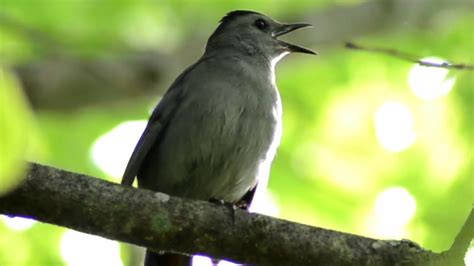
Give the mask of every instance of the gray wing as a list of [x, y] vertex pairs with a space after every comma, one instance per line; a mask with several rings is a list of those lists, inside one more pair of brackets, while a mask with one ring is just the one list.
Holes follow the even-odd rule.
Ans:
[[178, 108], [183, 98], [183, 88], [179, 87], [180, 82], [184, 79], [187, 74], [191, 72], [194, 68], [202, 62], [202, 59], [187, 69], [176, 79], [153, 112], [144, 131], [135, 148], [128, 163], [122, 179], [121, 184], [128, 186], [132, 186], [135, 178], [136, 177], [141, 166], [148, 153], [153, 146], [163, 133], [166, 128], [168, 123], [172, 120], [173, 115]]
[[150, 118], [147, 125], [134, 150], [128, 163], [122, 179], [121, 184], [128, 186], [132, 186], [135, 178], [143, 162], [151, 148], [155, 145], [157, 139], [159, 139], [170, 120], [174, 112], [179, 106], [179, 98], [178, 91], [174, 90], [167, 93], [160, 103], [155, 109]]
[[132, 186], [135, 178], [142, 163], [158, 136], [163, 127], [162, 123], [156, 118], [152, 116], [149, 121], [133, 152], [127, 166], [122, 179], [121, 184], [128, 186]]

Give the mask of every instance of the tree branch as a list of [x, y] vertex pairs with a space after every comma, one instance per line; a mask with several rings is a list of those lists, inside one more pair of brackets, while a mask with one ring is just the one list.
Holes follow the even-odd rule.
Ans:
[[351, 49], [377, 53], [388, 55], [397, 58], [414, 63], [424, 66], [433, 67], [452, 69], [467, 70], [474, 70], [474, 65], [463, 64], [455, 63], [453, 64], [446, 61], [441, 63], [429, 62], [430, 61], [419, 60], [420, 56], [416, 56], [411, 54], [394, 49], [389, 48], [367, 47], [361, 46], [351, 42], [347, 42], [345, 45], [346, 48]]
[[116, 240], [135, 244], [156, 250], [165, 250], [188, 254], [204, 254], [214, 257], [262, 265], [432, 265], [444, 265], [437, 259], [442, 259], [442, 255], [428, 251], [409, 241], [379, 240], [305, 225], [240, 210], [236, 210], [234, 220], [228, 207], [214, 205], [207, 202], [182, 199], [151, 191], [126, 187], [91, 177], [33, 163], [22, 185], [7, 195], [0, 197], [0, 213], [13, 216], [29, 217], [41, 221]]
[[357, 4], [349, 5], [342, 2], [338, 2], [323, 9], [307, 9], [306, 14], [300, 14], [293, 20], [300, 19], [315, 26], [315, 34], [308, 34], [307, 32], [293, 33], [299, 37], [298, 43], [323, 44], [339, 44], [347, 40], [353, 39], [357, 37], [373, 35], [379, 33], [391, 33], [396, 34], [400, 31], [405, 31], [409, 28], [410, 31], [426, 31], [426, 28], [434, 29], [432, 21], [438, 21], [449, 12], [456, 15], [455, 20], [442, 20], [447, 23], [455, 23], [456, 19], [461, 17], [474, 9], [474, 2], [467, 0], [436, 1], [430, 0], [419, 0], [415, 1], [409, 0], [369, 0], [356, 2]]
[[462, 227], [460, 231], [456, 237], [450, 249], [440, 255], [446, 257], [445, 260], [450, 262], [449, 266], [450, 265], [464, 265], [464, 256], [471, 242], [474, 238], [474, 208], [472, 209], [466, 221]]
[[105, 103], [119, 103], [123, 101], [128, 101], [132, 98], [149, 97], [155, 95], [163, 95], [167, 88], [164, 84], [172, 80], [169, 76], [177, 66], [167, 55], [148, 52], [132, 52], [128, 55], [119, 58], [107, 57], [88, 59], [82, 59], [67, 55], [63, 55], [47, 58], [40, 61], [18, 66], [14, 68], [20, 79], [21, 83], [32, 106], [36, 109], [63, 110], [75, 110], [79, 108], [94, 105], [98, 106]]

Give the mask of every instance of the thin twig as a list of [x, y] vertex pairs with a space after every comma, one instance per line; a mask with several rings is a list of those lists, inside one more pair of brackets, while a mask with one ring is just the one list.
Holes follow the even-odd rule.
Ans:
[[465, 70], [474, 70], [474, 65], [465, 64], [459, 63], [453, 64], [446, 61], [441, 63], [430, 62], [417, 59], [421, 57], [404, 52], [389, 48], [369, 47], [364, 47], [351, 42], [346, 42], [345, 47], [349, 49], [360, 50], [364, 51], [384, 54], [404, 60], [424, 66], [433, 67], [452, 69]]
[[471, 242], [474, 238], [474, 208], [472, 208], [470, 213], [466, 221], [458, 234], [455, 239], [449, 251], [450, 252], [455, 254], [458, 253], [462, 255], [466, 252]]
[[434, 265], [438, 266], [451, 265], [464, 265], [464, 259], [465, 255], [469, 248], [470, 244], [474, 237], [474, 207], [470, 213], [466, 221], [457, 235], [450, 249], [440, 253]]

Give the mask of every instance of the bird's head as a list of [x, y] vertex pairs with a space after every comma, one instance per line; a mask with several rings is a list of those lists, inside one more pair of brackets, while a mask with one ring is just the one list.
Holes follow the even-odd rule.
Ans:
[[273, 60], [289, 53], [294, 52], [312, 54], [317, 54], [308, 49], [279, 40], [278, 37], [285, 34], [301, 28], [307, 27], [312, 25], [306, 23], [284, 24], [278, 22], [265, 15], [251, 11], [243, 11], [239, 10], [230, 12], [220, 21], [221, 23], [209, 39], [206, 49], [208, 51], [213, 49], [226, 48], [239, 49], [250, 53], [261, 54], [270, 60]]

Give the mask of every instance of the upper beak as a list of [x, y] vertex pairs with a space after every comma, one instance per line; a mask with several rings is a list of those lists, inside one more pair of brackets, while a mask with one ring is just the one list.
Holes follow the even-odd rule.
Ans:
[[[276, 38], [277, 37], [288, 33], [301, 28], [309, 27], [313, 26], [311, 24], [303, 23], [296, 23], [294, 24], [284, 24], [278, 27], [271, 33], [272, 37]], [[295, 52], [311, 54], [316, 55], [317, 53], [308, 49], [292, 44], [280, 40], [278, 41], [284, 45], [290, 52]]]

